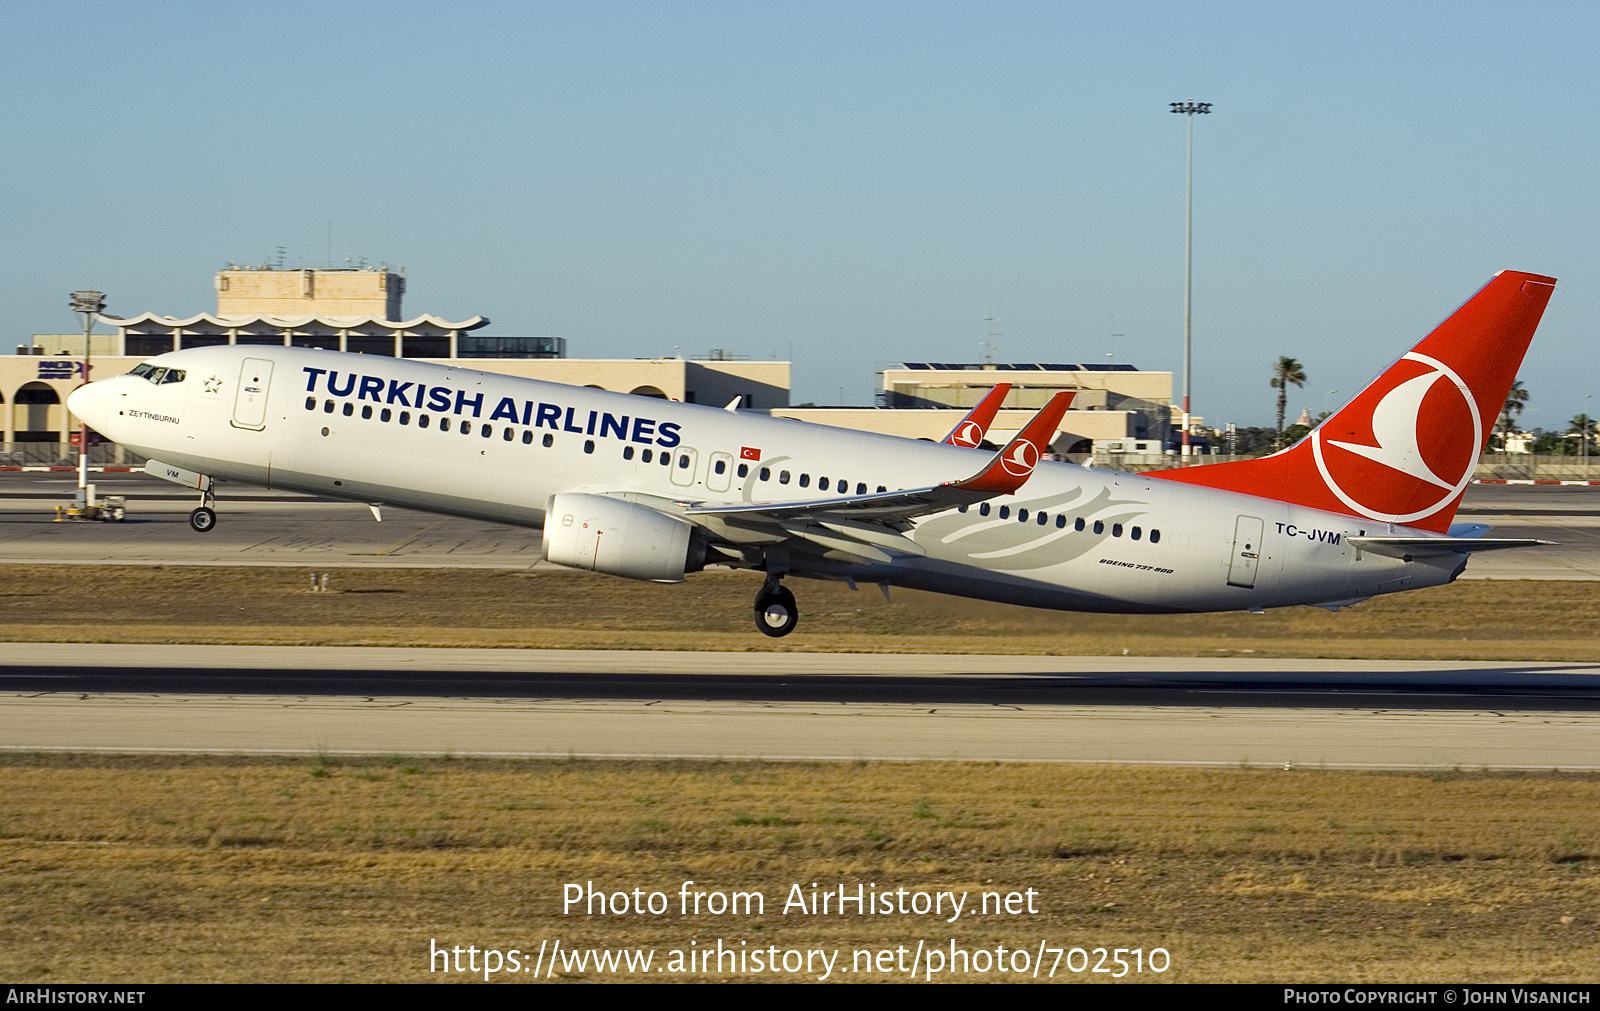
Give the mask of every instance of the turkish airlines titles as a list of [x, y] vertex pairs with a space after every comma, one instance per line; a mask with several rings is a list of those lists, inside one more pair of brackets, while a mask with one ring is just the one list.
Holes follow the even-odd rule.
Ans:
[[[574, 433], [671, 448], [681, 443], [680, 424], [589, 410], [586, 419], [580, 420], [574, 407], [502, 396], [487, 419]], [[328, 395], [426, 410], [480, 418], [485, 405], [483, 392], [469, 396], [467, 391], [407, 382], [345, 372], [342, 383], [340, 371], [303, 367], [308, 376], [307, 393], [317, 393], [319, 382]]]

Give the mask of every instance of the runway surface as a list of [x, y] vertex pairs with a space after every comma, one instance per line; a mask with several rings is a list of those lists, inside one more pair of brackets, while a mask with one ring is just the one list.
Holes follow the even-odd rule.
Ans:
[[[0, 747], [16, 749], [657, 757], [1289, 764], [1349, 767], [1600, 769], [1600, 666], [1543, 664], [615, 652], [9, 645], [0, 661]], [[194, 500], [144, 475], [96, 474], [100, 493], [129, 496], [127, 523], [52, 523], [53, 505], [71, 498], [73, 474], [0, 475], [0, 560], [16, 563], [531, 568], [539, 563], [539, 532], [388, 508], [378, 524], [365, 506], [240, 487], [221, 488], [218, 528], [201, 536], [186, 525]], [[1600, 487], [1474, 486], [1459, 518], [1493, 524], [1495, 535], [1558, 540], [1555, 547], [1488, 553], [1471, 561], [1466, 578], [1600, 580]]]
[[0, 667], [0, 746], [9, 749], [290, 753], [1099, 762], [1403, 768], [1600, 769], [1600, 665], [1137, 658], [685, 653], [277, 647], [14, 645]]
[[[540, 531], [385, 507], [378, 523], [364, 504], [330, 501], [246, 486], [220, 485], [217, 528], [203, 535], [190, 530], [186, 515], [199, 501], [167, 483], [138, 474], [94, 474], [99, 493], [128, 496], [128, 519], [122, 523], [54, 523], [54, 506], [71, 500], [77, 477], [66, 473], [0, 473], [0, 562], [20, 563], [392, 567], [435, 567], [525, 569], [542, 565]], [[1459, 520], [1492, 524], [1495, 536], [1535, 538], [1559, 542], [1554, 546], [1485, 553], [1472, 559], [1463, 578], [1600, 580], [1600, 486], [1470, 486]]]

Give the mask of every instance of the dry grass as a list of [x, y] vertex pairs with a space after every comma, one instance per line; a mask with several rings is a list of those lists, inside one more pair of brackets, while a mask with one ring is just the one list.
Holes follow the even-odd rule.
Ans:
[[[1592, 981], [1600, 948], [1600, 781], [1586, 777], [1427, 776], [1255, 770], [1160, 770], [1120, 767], [840, 764], [515, 762], [392, 759], [364, 762], [12, 756], [0, 760], [0, 976], [17, 982], [237, 980], [428, 980], [428, 943], [529, 950], [560, 937], [565, 945], [685, 947], [708, 943], [874, 949], [918, 942], [980, 946], [1166, 947], [1173, 961], [1164, 981]], [[1039, 890], [1038, 915], [968, 916], [950, 925], [927, 916], [809, 917], [778, 912], [790, 883], [969, 890]], [[763, 916], [563, 916], [563, 883], [675, 892], [689, 878], [705, 889], [759, 889], [769, 901]]]
[[1231, 650], [1268, 656], [1449, 659], [1590, 660], [1600, 658], [1600, 599], [1594, 583], [1477, 581], [1379, 598], [1338, 614], [1300, 606], [1257, 615], [1108, 616], [1050, 612], [899, 590], [888, 604], [870, 587], [856, 594], [840, 584], [794, 581], [804, 615], [799, 631], [784, 640], [768, 640], [751, 629], [750, 604], [757, 582], [750, 574], [704, 573], [672, 587], [571, 572], [491, 572], [475, 570], [359, 569], [334, 571], [329, 593], [311, 593], [306, 571], [263, 568], [4, 566], [0, 641], [70, 641], [681, 649], [1074, 654], [1209, 655]]

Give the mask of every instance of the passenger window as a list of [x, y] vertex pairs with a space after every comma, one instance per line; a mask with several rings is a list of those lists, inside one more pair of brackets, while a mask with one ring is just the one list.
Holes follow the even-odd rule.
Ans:
[[594, 450], [595, 446], [594, 440], [590, 439], [585, 441], [584, 450], [585, 454], [592, 454]]
[[[492, 426], [488, 424], [482, 424], [480, 433], [483, 438], [489, 438], [492, 434]], [[463, 421], [463, 425], [464, 429], [468, 427], [470, 423]]]
[[503, 441], [510, 442], [514, 441], [514, 430], [510, 427], [506, 427], [503, 432]]
[[984, 502], [979, 505], [979, 512], [980, 516], [989, 516], [991, 509], [990, 503]]
[[865, 483], [858, 483], [856, 486], [856, 495], [865, 495], [867, 492], [867, 487]]
[[373, 411], [371, 405], [363, 405], [362, 410], [362, 418], [365, 420], [370, 420], [373, 415]]
[[819, 491], [826, 491], [830, 489], [830, 479], [826, 477], [819, 477], [818, 486]]
[[380, 420], [387, 423], [391, 420], [393, 413], [390, 408], [383, 408], [380, 414]]
[[1048, 519], [1047, 513], [1041, 511], [1037, 515], [1036, 523], [1040, 526], [1046, 526]]
[[332, 399], [325, 401], [323, 409], [325, 413], [333, 413], [335, 409], [335, 403]]
[[354, 411], [354, 405], [348, 402], [343, 405], [342, 414], [347, 417], [353, 416]]
[[305, 401], [305, 409], [309, 411], [315, 410], [316, 404], [316, 399], [313, 397], [307, 397]]
[[880, 484], [877, 488], [877, 493], [886, 493], [886, 487]]
[[1132, 526], [1130, 533], [1131, 538], [1136, 541], [1141, 539], [1142, 531], [1140, 526]]
[[650, 463], [653, 459], [653, 450], [646, 448], [641, 452], [641, 461], [644, 463]]
[[1093, 533], [1098, 535], [1104, 533], [1104, 522], [1096, 520], [1093, 525]]
[[1018, 518], [1019, 522], [1026, 523], [1028, 518], [1029, 513], [1028, 509], [1024, 507], [1025, 508], [1019, 508], [1018, 513]]
[[803, 488], [808, 487], [810, 483], [810, 475], [803, 473], [798, 482], [799, 486]]
[[1055, 526], [1059, 529], [1064, 529], [1067, 524], [1067, 517], [1064, 515], [1058, 515], [1055, 522]]
[[968, 512], [969, 508], [968, 504], [963, 504], [958, 507], [957, 511], [964, 514]]
[[1118, 523], [1113, 525], [1112, 532], [1113, 537], [1121, 538], [1123, 531], [1123, 524]]
[[783, 485], [788, 485], [790, 478], [790, 472], [786, 471], [781, 471], [779, 475], [779, 483]]
[[531, 445], [534, 439], [534, 434], [532, 430], [524, 430], [522, 434], [521, 440], [524, 445]]
[[[471, 429], [471, 423], [463, 418], [460, 423], [460, 432], [464, 435], [470, 435]], [[486, 430], [489, 426], [485, 426]], [[484, 434], [487, 435], [487, 430]]]
[[689, 467], [690, 463], [690, 457], [686, 454], [684, 454], [679, 456], [678, 465], [679, 469], [685, 469]]
[[623, 451], [623, 460], [633, 460], [635, 453], [634, 447], [630, 446], [626, 446]]
[[399, 415], [399, 424], [403, 425], [409, 425], [411, 417], [410, 412], [406, 411], [401, 411]]
[[428, 428], [430, 424], [430, 416], [426, 414], [420, 414], [418, 417], [418, 427], [424, 429]]
[[671, 452], [662, 451], [659, 456], [659, 461], [662, 466], [669, 466], [671, 462]]
[[553, 434], [547, 432], [543, 437], [542, 444], [545, 448], [549, 448], [553, 446]]
[[998, 515], [1000, 519], [1008, 519], [1010, 515], [1010, 506], [1001, 506], [998, 511]]
[[726, 472], [726, 461], [719, 459], [715, 462], [714, 468], [716, 474], [720, 475]]
[[1086, 526], [1084, 518], [1079, 517], [1074, 520], [1074, 530], [1080, 532], [1084, 531]]
[[747, 477], [749, 473], [748, 464], [740, 463], [737, 468], [737, 476], [742, 479]]
[[759, 473], [759, 480], [764, 482], [770, 480], [771, 472], [769, 468], [762, 468]]
[[1157, 528], [1150, 531], [1150, 537], [1149, 539], [1151, 544], [1159, 543], [1160, 539], [1160, 532]]

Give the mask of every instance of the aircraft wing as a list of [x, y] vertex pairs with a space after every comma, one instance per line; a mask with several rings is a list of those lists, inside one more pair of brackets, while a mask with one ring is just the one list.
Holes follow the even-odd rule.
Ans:
[[969, 477], [923, 488], [797, 501], [738, 504], [681, 502], [682, 515], [694, 522], [725, 529], [729, 521], [737, 526], [767, 528], [780, 538], [797, 537], [828, 548], [883, 562], [890, 559], [884, 548], [918, 554], [923, 550], [901, 535], [909, 528], [909, 519], [1015, 492], [1027, 481], [1047, 448], [1074, 396], [1070, 391], [1056, 394], [1012, 441]]

